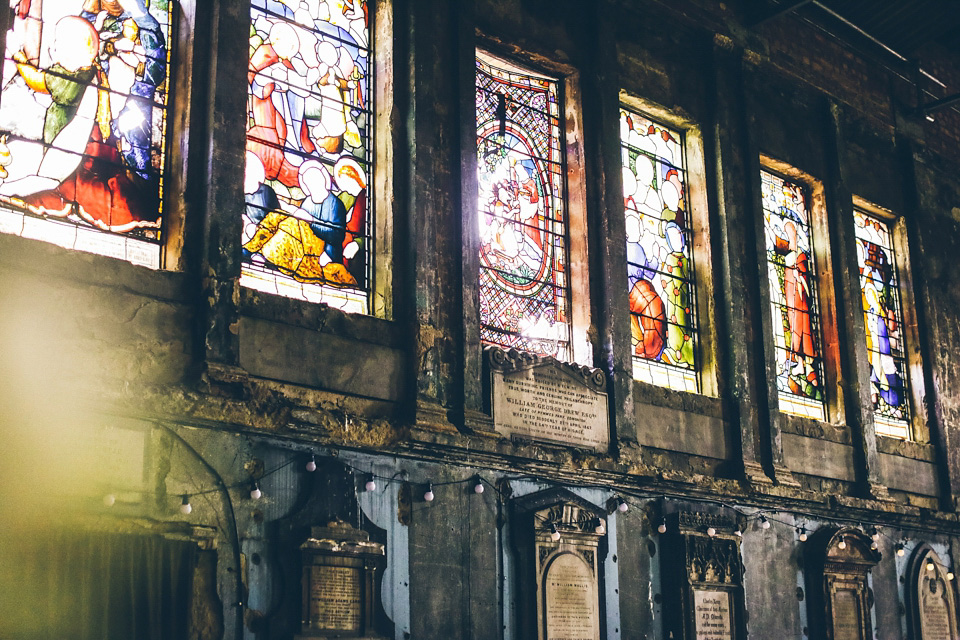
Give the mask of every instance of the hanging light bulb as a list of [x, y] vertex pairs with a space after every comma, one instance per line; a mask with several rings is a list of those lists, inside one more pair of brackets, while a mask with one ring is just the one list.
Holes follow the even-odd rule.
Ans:
[[759, 519], [761, 528], [765, 530], [768, 530], [771, 526], [769, 521], [768, 520], [764, 515], [760, 515]]
[[876, 541], [872, 541], [871, 544], [871, 549], [874, 550], [878, 550], [879, 546], [878, 542]]
[[103, 500], [103, 504], [108, 507], [113, 507], [116, 501], [116, 496], [112, 493], [104, 496]]
[[192, 511], [192, 506], [189, 500], [189, 496], [187, 494], [183, 494], [181, 504], [179, 508], [180, 512], [185, 515], [189, 515]]
[[929, 571], [934, 571], [935, 567], [935, 564], [931, 561], [929, 559], [925, 566], [926, 570]]
[[874, 542], [879, 542], [881, 535], [879, 530], [875, 527], [873, 527], [871, 537]]
[[735, 535], [742, 538], [743, 534], [743, 533], [739, 525], [738, 525], [736, 529], [734, 531], [734, 535]]
[[713, 527], [708, 527], [706, 530], [707, 535], [710, 537], [714, 537], [716, 534], [716, 529]]
[[605, 526], [604, 520], [599, 517], [595, 519], [595, 532], [600, 535], [604, 535], [606, 531]]
[[377, 486], [373, 476], [371, 474], [364, 485], [367, 492], [372, 492], [376, 490]]
[[845, 539], [841, 538], [837, 546], [840, 550], [846, 549], [847, 545]]
[[316, 471], [317, 467], [316, 461], [315, 459], [315, 455], [311, 455], [310, 460], [306, 463], [305, 468], [307, 472], [312, 472]]
[[805, 527], [801, 526], [801, 527], [797, 529], [798, 535], [798, 539], [802, 542], [806, 542], [808, 538], [808, 535]]
[[661, 522], [657, 528], [658, 533], [663, 534], [667, 532], [667, 525], [665, 519], [662, 519]]
[[433, 493], [432, 483], [430, 483], [427, 490], [424, 494], [423, 497], [426, 502], [432, 502], [435, 497], [434, 491]]
[[904, 546], [902, 543], [898, 543], [895, 547], [895, 551], [897, 556], [901, 557], [905, 555], [905, 551]]
[[555, 523], [551, 523], [550, 526], [551, 532], [550, 537], [552, 541], [556, 542], [561, 539], [561, 535]]
[[262, 496], [262, 491], [260, 490], [258, 482], [254, 481], [250, 493], [250, 498], [254, 500], [259, 500]]
[[484, 491], [484, 486], [482, 481], [479, 476], [475, 479], [475, 483], [473, 489], [476, 494], [482, 494]]
[[947, 572], [946, 576], [948, 581], [953, 581], [955, 578], [955, 576], [953, 572]]
[[617, 499], [617, 509], [620, 513], [624, 513], [629, 510], [629, 506], [627, 502], [623, 498], [618, 496]]

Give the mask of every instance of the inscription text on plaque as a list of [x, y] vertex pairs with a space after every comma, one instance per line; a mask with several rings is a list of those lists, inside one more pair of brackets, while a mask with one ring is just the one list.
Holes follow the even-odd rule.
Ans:
[[550, 565], [545, 576], [546, 622], [547, 637], [551, 640], [595, 640], [598, 628], [594, 580], [591, 569], [578, 557], [570, 552], [559, 555]]
[[360, 569], [351, 567], [325, 566], [313, 566], [310, 585], [310, 618], [316, 627], [334, 631], [359, 631], [361, 624], [361, 588]]
[[833, 593], [833, 640], [863, 640], [861, 633], [861, 626], [858, 597], [856, 591], [849, 589], [839, 589]]
[[730, 595], [727, 591], [694, 589], [694, 607], [696, 640], [733, 640], [733, 627], [731, 618]]

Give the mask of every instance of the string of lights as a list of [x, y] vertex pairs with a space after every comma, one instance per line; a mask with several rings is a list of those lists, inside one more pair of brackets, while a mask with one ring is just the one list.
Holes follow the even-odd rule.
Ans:
[[[738, 524], [734, 534], [742, 536], [744, 527], [755, 521], [762, 530], [769, 530], [772, 523], [794, 528], [799, 542], [806, 542], [810, 535], [805, 523], [797, 524], [797, 520], [809, 520], [856, 528], [867, 534], [867, 530], [859, 520], [800, 511], [790, 510], [793, 521], [777, 518], [782, 509], [758, 509], [731, 504], [724, 501], [698, 498], [698, 502], [705, 502], [733, 511], [745, 525]], [[470, 484], [475, 494], [483, 494], [488, 485], [501, 501], [507, 498], [497, 485], [481, 475], [477, 474], [461, 479], [420, 483], [424, 487], [423, 500], [429, 504], [437, 499], [435, 488]], [[608, 501], [607, 508], [608, 513], [629, 511], [632, 500], [660, 500], [664, 503], [671, 499], [681, 501], [689, 499], [681, 494], [669, 494], [664, 491], [632, 490], [621, 490]], [[248, 488], [251, 501], [263, 498], [262, 481], [306, 457], [299, 453], [293, 457], [260, 474], [227, 486], [230, 491]], [[400, 476], [406, 481], [407, 471], [399, 471], [390, 476], [382, 475], [338, 459], [338, 463], [365, 480], [363, 485], [366, 492], [375, 492], [378, 487], [377, 480], [385, 482], [384, 490]], [[881, 538], [892, 541], [897, 557], [905, 555], [905, 537], [902, 529], [897, 536], [892, 536], [872, 525], [868, 534], [872, 541], [871, 548], [878, 549]], [[191, 499], [219, 491], [219, 488], [208, 488], [180, 494], [179, 512], [189, 516], [193, 510]], [[514, 481], [526, 480], [553, 487], [569, 485], [528, 474], [504, 475], [501, 480]], [[309, 454], [304, 464], [304, 470], [311, 474], [318, 469], [317, 454]], [[546, 523], [551, 529], [551, 538], [558, 541], [562, 533], [559, 523]], [[656, 530], [660, 535], [668, 531], [666, 517], [662, 514]], [[595, 532], [603, 536], [606, 532], [605, 521], [596, 517]], [[607, 486], [597, 483], [577, 483], [577, 487], [610, 490]], [[104, 505], [111, 506], [117, 501], [114, 493], [104, 496]], [[716, 536], [716, 529], [711, 526], [705, 530], [708, 536]], [[948, 580], [954, 580], [954, 573], [947, 572]], [[842, 539], [839, 544], [847, 544]]]

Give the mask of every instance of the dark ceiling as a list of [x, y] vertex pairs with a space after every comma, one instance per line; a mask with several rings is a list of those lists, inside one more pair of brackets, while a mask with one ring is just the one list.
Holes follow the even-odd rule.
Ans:
[[[854, 41], [863, 36], [844, 24], [821, 7], [826, 7], [905, 57], [912, 57], [925, 45], [932, 42], [945, 47], [955, 53], [960, 54], [960, 0], [814, 0], [794, 9], [798, 14], [838, 32]], [[765, 0], [766, 7], [773, 12], [801, 4], [800, 0]]]

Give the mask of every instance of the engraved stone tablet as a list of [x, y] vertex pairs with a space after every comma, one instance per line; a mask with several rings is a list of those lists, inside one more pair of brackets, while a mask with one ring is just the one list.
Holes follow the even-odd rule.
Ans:
[[694, 594], [694, 605], [696, 640], [733, 640], [733, 627], [731, 618], [730, 595], [727, 591], [695, 589]]
[[546, 637], [551, 640], [594, 640], [598, 637], [599, 625], [597, 614], [597, 596], [592, 571], [581, 558], [571, 553], [562, 553], [550, 564], [545, 577], [544, 591], [546, 603]]
[[838, 589], [833, 596], [833, 640], [862, 640], [859, 610], [858, 597], [855, 591], [850, 589]]
[[950, 613], [947, 598], [946, 585], [939, 576], [935, 576], [925, 581], [925, 590], [920, 593], [920, 614], [923, 633], [922, 640], [955, 640], [951, 630]]
[[315, 626], [329, 631], [348, 631], [359, 632], [361, 625], [361, 584], [360, 569], [349, 567], [325, 566], [313, 566], [310, 582], [310, 619]]
[[560, 363], [552, 359], [487, 347], [492, 381], [492, 413], [496, 431], [507, 436], [565, 444], [598, 451], [607, 450], [609, 443], [609, 423], [605, 376], [600, 370]]

